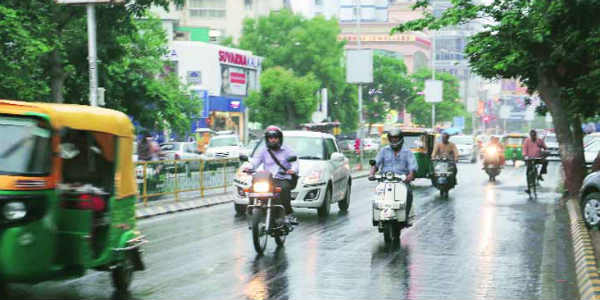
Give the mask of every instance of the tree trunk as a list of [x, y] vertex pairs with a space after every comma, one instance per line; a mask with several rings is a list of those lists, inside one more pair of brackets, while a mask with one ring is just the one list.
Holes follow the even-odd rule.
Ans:
[[565, 176], [565, 185], [568, 191], [569, 196], [573, 197], [577, 195], [581, 186], [586, 173], [583, 146], [583, 132], [581, 126], [581, 120], [579, 116], [568, 111], [567, 101], [561, 98], [560, 88], [557, 83], [543, 74], [540, 78], [539, 92], [542, 99], [546, 104], [553, 118], [553, 122], [556, 134], [560, 147], [560, 152], [561, 160]]
[[50, 69], [51, 81], [51, 85], [52, 95], [55, 102], [60, 103], [64, 103], [64, 82], [66, 78], [66, 75], [58, 50], [56, 49], [51, 52], [50, 57], [51, 71]]

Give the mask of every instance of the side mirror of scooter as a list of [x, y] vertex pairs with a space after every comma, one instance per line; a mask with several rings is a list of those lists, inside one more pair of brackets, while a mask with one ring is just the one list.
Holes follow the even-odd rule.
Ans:
[[248, 160], [248, 156], [244, 155], [239, 155], [239, 160], [243, 162], [247, 162]]
[[369, 164], [372, 166], [375, 166], [376, 165], [376, 161], [374, 160], [369, 160]]
[[286, 160], [291, 163], [292, 162], [298, 161], [297, 160], [297, 156], [291, 156], [286, 159]]

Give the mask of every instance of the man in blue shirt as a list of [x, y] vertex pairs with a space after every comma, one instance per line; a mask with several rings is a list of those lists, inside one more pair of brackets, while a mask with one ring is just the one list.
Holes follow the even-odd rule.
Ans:
[[[383, 173], [391, 171], [397, 174], [407, 175], [406, 183], [409, 183], [414, 180], [418, 166], [414, 155], [409, 149], [402, 149], [404, 141], [403, 134], [400, 129], [394, 128], [388, 132], [388, 137], [389, 145], [380, 150], [375, 160], [376, 164], [370, 169], [370, 176], [374, 176], [375, 172], [378, 170]], [[408, 189], [406, 218], [408, 227], [412, 225], [412, 218], [415, 216], [411, 213], [412, 203], [412, 190], [409, 184], [407, 184]]]
[[[295, 152], [285, 145], [283, 145], [283, 135], [281, 129], [275, 126], [269, 126], [265, 131], [265, 141], [266, 147], [256, 153], [250, 162], [254, 170], [262, 164], [265, 170], [272, 174], [276, 186], [280, 187], [281, 191], [279, 195], [279, 199], [284, 207], [286, 212], [286, 221], [292, 224], [297, 224], [296, 218], [292, 215], [293, 211], [291, 205], [291, 193], [292, 187], [291, 182], [293, 174], [298, 174], [299, 168], [297, 161], [289, 163], [286, 159], [292, 156], [296, 156]], [[279, 162], [279, 164], [275, 161], [269, 151]], [[280, 163], [286, 170], [279, 166]]]

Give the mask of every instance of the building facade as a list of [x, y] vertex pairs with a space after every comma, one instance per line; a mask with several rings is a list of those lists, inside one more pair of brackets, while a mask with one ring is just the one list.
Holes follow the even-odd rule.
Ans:
[[189, 41], [171, 41], [169, 45], [169, 51], [166, 58], [172, 62], [174, 70], [189, 88], [190, 93], [202, 102], [202, 114], [193, 118], [192, 133], [198, 128], [210, 128], [214, 130], [231, 130], [237, 133], [244, 141], [247, 136], [247, 119], [244, 101], [250, 91], [260, 89], [258, 80], [262, 67], [262, 57], [254, 56], [251, 52], [208, 43]]

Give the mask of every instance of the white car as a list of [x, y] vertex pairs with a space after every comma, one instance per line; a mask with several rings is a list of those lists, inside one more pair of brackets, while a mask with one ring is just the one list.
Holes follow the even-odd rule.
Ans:
[[196, 159], [200, 159], [200, 155], [197, 151], [197, 146], [195, 142], [169, 142], [160, 144], [160, 150], [162, 154], [166, 160]]
[[[325, 217], [330, 213], [330, 205], [337, 202], [340, 210], [344, 211], [348, 209], [350, 200], [352, 179], [350, 171], [349, 161], [340, 151], [333, 135], [319, 132], [303, 131], [283, 131], [285, 144], [296, 152], [299, 164], [299, 178], [297, 186], [292, 192], [292, 207], [299, 208], [309, 208], [318, 209], [318, 216]], [[248, 202], [243, 189], [250, 187], [252, 177], [241, 170], [249, 164], [245, 163], [239, 169], [234, 180], [236, 188], [234, 199], [235, 209], [238, 214], [244, 213]], [[252, 154], [265, 148], [263, 138]]]
[[464, 159], [468, 160], [472, 163], [476, 162], [477, 156], [477, 150], [474, 137], [473, 136], [467, 135], [455, 135], [450, 137], [449, 141], [455, 144], [459, 152], [459, 161]]
[[546, 157], [550, 160], [551, 159], [556, 159], [560, 160], [559, 144], [557, 140], [556, 135], [552, 133], [548, 134], [544, 137], [544, 143], [545, 143], [547, 147], [548, 157]]
[[216, 159], [237, 158], [243, 150], [242, 145], [237, 135], [229, 134], [225, 135], [217, 135], [212, 137], [203, 155], [203, 159], [208, 160], [212, 159]]
[[592, 164], [600, 151], [600, 140], [594, 140], [586, 145], [584, 148], [584, 152], [585, 162], [587, 164]]

